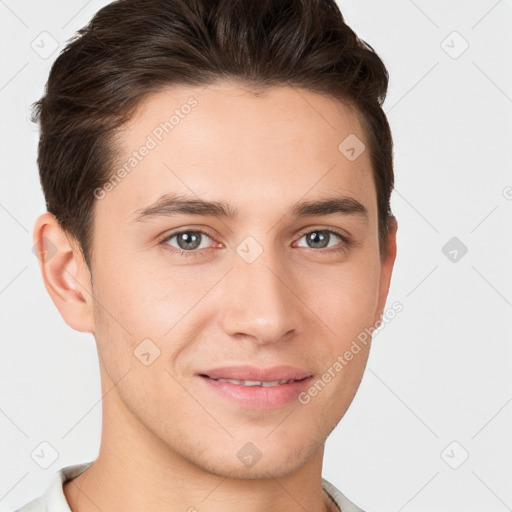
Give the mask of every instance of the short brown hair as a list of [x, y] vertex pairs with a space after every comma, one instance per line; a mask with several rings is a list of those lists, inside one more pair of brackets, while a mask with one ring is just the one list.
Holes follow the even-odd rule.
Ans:
[[223, 79], [233, 79], [254, 88], [288, 85], [334, 97], [355, 108], [367, 136], [377, 194], [380, 254], [384, 254], [388, 237], [388, 220], [393, 217], [390, 207], [390, 197], [394, 184], [392, 138], [390, 128], [382, 106], [388, 88], [388, 75], [385, 65], [370, 45], [360, 39], [346, 23], [334, 0], [117, 0], [99, 10], [88, 24], [71, 39], [53, 64], [43, 96], [33, 104], [32, 122], [40, 122], [38, 164], [47, 210], [55, 215], [61, 226], [77, 241], [90, 268], [95, 196], [93, 192], [109, 178], [116, 160], [115, 134], [117, 129], [130, 118], [145, 97], [173, 85], [202, 86]]

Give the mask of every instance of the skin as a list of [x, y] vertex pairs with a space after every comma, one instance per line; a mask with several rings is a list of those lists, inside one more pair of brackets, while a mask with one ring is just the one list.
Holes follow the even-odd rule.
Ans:
[[[65, 321], [75, 330], [94, 333], [98, 350], [103, 398], [102, 435], [99, 455], [93, 466], [63, 487], [72, 512], [152, 510], [244, 511], [248, 512], [336, 510], [320, 486], [325, 441], [352, 403], [366, 365], [370, 343], [306, 406], [296, 401], [271, 410], [246, 409], [209, 391], [195, 374], [200, 369], [247, 363], [262, 367], [283, 364], [306, 368], [319, 378], [367, 327], [376, 325], [384, 309], [396, 254], [396, 220], [389, 223], [389, 243], [383, 259], [379, 255], [376, 193], [368, 150], [351, 162], [337, 148], [350, 133], [367, 143], [357, 116], [345, 105], [329, 97], [289, 87], [275, 87], [255, 96], [237, 83], [220, 82], [206, 88], [174, 87], [148, 97], [120, 134], [121, 162], [142, 145], [154, 128], [193, 94], [199, 104], [115, 187], [96, 203], [91, 274], [74, 239], [62, 230], [52, 214], [45, 213], [35, 222], [34, 241], [48, 237], [59, 251], [40, 266], [46, 288]], [[150, 205], [165, 193], [181, 193], [207, 200], [225, 201], [241, 212], [236, 221], [196, 215], [161, 216], [134, 223], [135, 212]], [[327, 198], [335, 194], [355, 198], [367, 208], [368, 217], [335, 214], [295, 218], [288, 212], [296, 201]], [[178, 238], [162, 239], [180, 230], [206, 229], [196, 256], [178, 254]], [[349, 233], [354, 243], [348, 247], [333, 233], [327, 248], [311, 246], [305, 234], [328, 229]], [[147, 337], [160, 349], [160, 356], [147, 367], [133, 354], [136, 347]], [[263, 252], [249, 264], [235, 250], [247, 236], [255, 237]], [[236, 454], [248, 441], [257, 446], [263, 456], [255, 465], [246, 468]]]

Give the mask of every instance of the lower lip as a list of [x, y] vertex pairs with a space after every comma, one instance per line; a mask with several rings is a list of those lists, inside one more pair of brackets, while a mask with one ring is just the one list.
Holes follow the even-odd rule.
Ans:
[[221, 382], [207, 377], [199, 376], [208, 388], [221, 396], [236, 402], [241, 405], [252, 408], [265, 409], [273, 409], [278, 408], [295, 400], [300, 393], [309, 387], [313, 379], [312, 376], [301, 380], [275, 386], [249, 386], [239, 385], [227, 382]]

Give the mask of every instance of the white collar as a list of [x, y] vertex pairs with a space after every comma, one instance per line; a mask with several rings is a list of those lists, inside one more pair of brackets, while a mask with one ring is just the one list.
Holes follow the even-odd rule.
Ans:
[[[68, 466], [62, 468], [55, 473], [47, 489], [46, 493], [27, 504], [16, 512], [72, 512], [64, 495], [63, 486], [65, 482], [75, 478], [91, 466], [93, 461]], [[334, 501], [342, 512], [365, 512], [353, 503], [332, 484], [322, 477], [322, 487]]]

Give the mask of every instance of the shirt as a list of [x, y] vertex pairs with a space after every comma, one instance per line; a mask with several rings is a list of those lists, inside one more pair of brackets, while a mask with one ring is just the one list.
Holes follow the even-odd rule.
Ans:
[[[45, 493], [29, 502], [21, 508], [13, 512], [71, 512], [70, 508], [63, 491], [63, 484], [79, 475], [91, 466], [94, 461], [63, 467], [55, 473]], [[334, 486], [326, 480], [322, 478], [322, 487], [337, 505], [341, 512], [365, 512], [355, 505]]]

